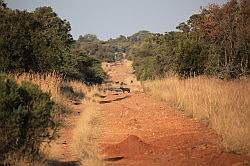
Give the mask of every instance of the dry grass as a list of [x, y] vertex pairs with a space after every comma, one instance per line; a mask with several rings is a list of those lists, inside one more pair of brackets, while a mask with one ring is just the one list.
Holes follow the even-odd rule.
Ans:
[[42, 90], [42, 91], [51, 93], [53, 100], [58, 101], [59, 99], [60, 101], [62, 97], [59, 91], [59, 87], [63, 80], [60, 76], [55, 73], [47, 74], [36, 74], [24, 73], [20, 75], [15, 75], [15, 80], [16, 78], [17, 82], [28, 81], [30, 81], [35, 84], [39, 85]]
[[[83, 162], [83, 165], [102, 165], [101, 159], [99, 161], [98, 139], [101, 133], [98, 127], [101, 121], [100, 122], [101, 117], [101, 113], [97, 106], [98, 95], [100, 94], [99, 88], [101, 87], [95, 86], [90, 87], [81, 82], [75, 81], [70, 81], [66, 82], [58, 75], [54, 73], [49, 74], [45, 75], [25, 73], [20, 75], [14, 75], [14, 77], [17, 81], [19, 83], [23, 81], [30, 81], [35, 84], [39, 85], [43, 92], [49, 92], [53, 101], [62, 106], [65, 106], [71, 109], [74, 109], [70, 100], [65, 96], [61, 93], [60, 89], [61, 85], [66, 85], [72, 87], [75, 91], [84, 93], [84, 98], [81, 99], [80, 102], [83, 103], [82, 108], [84, 110], [81, 114], [78, 122], [77, 122], [74, 134], [74, 143], [73, 148], [77, 150], [79, 159]], [[21, 165], [27, 164], [26, 160], [17, 162]], [[46, 165], [41, 161], [36, 164], [42, 165]]]
[[87, 87], [87, 86], [79, 82], [69, 82], [68, 84], [76, 90], [84, 92], [85, 96], [83, 100], [83, 111], [81, 114], [74, 131], [74, 141], [73, 148], [77, 151], [78, 157], [82, 165], [92, 166], [96, 166], [101, 165], [103, 164], [100, 158], [99, 147], [99, 140], [101, 136], [100, 126], [102, 121], [103, 115], [102, 117], [101, 111], [98, 107], [98, 103], [97, 102], [99, 98], [98, 95], [102, 94], [101, 93], [99, 89], [101, 88], [97, 86], [95, 86]]
[[14, 77], [17, 81], [19, 83], [23, 81], [29, 81], [37, 85], [41, 88], [42, 91], [50, 93], [51, 95], [52, 100], [56, 102], [58, 104], [62, 106], [68, 107], [67, 98], [60, 93], [60, 86], [63, 82], [63, 80], [60, 76], [55, 73], [45, 74], [38, 74], [22, 73], [24, 74], [16, 75]]
[[[61, 107], [56, 110], [63, 109], [68, 109], [68, 105], [67, 98], [60, 93], [60, 89], [59, 88], [63, 81], [63, 80], [60, 76], [55, 73], [45, 74], [35, 74], [27, 73], [24, 73], [20, 74], [9, 74], [9, 76], [13, 78], [18, 82], [16, 83], [20, 83], [23, 81], [29, 81], [39, 86], [43, 92], [47, 92], [51, 94], [51, 99], [58, 105], [56, 106], [60, 106]], [[14, 164], [12, 165], [19, 165], [21, 166], [32, 165], [45, 166], [44, 161], [29, 161], [29, 159], [24, 158], [19, 154], [15, 154], [18, 156], [12, 155], [10, 155], [8, 160]], [[43, 143], [41, 149], [45, 148], [49, 144], [45, 143]], [[58, 122], [61, 122], [62, 119], [59, 117], [57, 117]], [[57, 115], [60, 115], [61, 112], [58, 112]]]
[[71, 109], [70, 107], [71, 105], [69, 100], [66, 96], [61, 93], [60, 89], [61, 85], [66, 85], [71, 87], [75, 90], [73, 91], [82, 92], [85, 96], [84, 100], [85, 99], [93, 99], [94, 93], [98, 93], [99, 91], [97, 86], [89, 87], [83, 83], [78, 81], [64, 81], [62, 77], [55, 73], [45, 74], [36, 74], [24, 73], [20, 75], [15, 75], [14, 77], [17, 81], [19, 83], [23, 81], [30, 81], [35, 84], [36, 84], [40, 87], [42, 91], [50, 93], [53, 101], [62, 106], [65, 106]]
[[75, 81], [70, 81], [66, 83], [70, 86], [75, 90], [79, 92], [81, 92], [85, 94], [85, 96], [84, 100], [86, 101], [90, 100], [95, 101], [98, 99], [98, 94], [102, 93], [100, 92], [100, 88], [101, 90], [100, 86], [96, 85], [90, 86], [88, 86], [81, 82]]
[[77, 81], [70, 81], [66, 83], [73, 88], [73, 89], [77, 91], [82, 92], [85, 94], [90, 94], [87, 92], [91, 91], [91, 88], [84, 84], [84, 83]]
[[99, 129], [99, 125], [101, 124], [102, 120], [102, 115], [97, 103], [99, 99], [98, 95], [100, 95], [101, 94], [99, 86], [87, 86], [81, 82], [74, 81], [70, 81], [66, 83], [76, 91], [84, 93], [85, 97], [81, 100], [82, 105], [81, 106], [83, 111], [82, 111], [78, 121], [76, 124], [73, 135], [74, 135], [72, 148], [76, 150], [78, 155], [78, 157], [82, 165], [95, 166], [102, 165], [102, 161], [100, 160], [99, 151], [98, 141], [101, 136], [101, 132]]
[[23, 159], [19, 160], [18, 161], [18, 162], [12, 165], [17, 166], [48, 166], [48, 163], [47, 165], [45, 161], [39, 161], [27, 162], [27, 160]]
[[199, 77], [185, 80], [181, 80], [176, 77], [170, 77], [162, 80], [149, 81], [143, 82], [143, 87], [146, 92], [160, 99], [185, 112], [189, 116], [195, 117], [202, 121], [208, 122], [211, 128], [212, 128], [223, 137], [223, 145], [227, 151], [232, 151], [238, 153], [250, 153], [250, 79], [245, 78], [240, 80], [230, 81], [224, 81], [211, 78]]
[[74, 147], [77, 151], [79, 155], [79, 157], [83, 165], [88, 165], [92, 166], [93, 165], [97, 166], [98, 165], [102, 165], [99, 154], [99, 150], [98, 146], [99, 140], [101, 136], [101, 132], [99, 128], [99, 127], [101, 123], [101, 119], [102, 117], [101, 112], [97, 106], [97, 103], [94, 102], [89, 100], [86, 100], [84, 104], [84, 110], [80, 117], [76, 127], [74, 135], [75, 135], [74, 142]]

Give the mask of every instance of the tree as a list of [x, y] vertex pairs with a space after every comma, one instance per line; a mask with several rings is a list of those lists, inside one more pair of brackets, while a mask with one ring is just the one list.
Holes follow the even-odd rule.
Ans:
[[188, 26], [189, 25], [184, 22], [181, 23], [175, 28], [180, 30], [184, 33], [186, 33], [190, 32], [190, 27]]
[[91, 34], [87, 34], [83, 36], [81, 35], [80, 35], [78, 40], [81, 42], [94, 42], [99, 41], [99, 40], [96, 35]]
[[[83, 65], [79, 65], [82, 57], [75, 49], [73, 44], [75, 43], [70, 32], [71, 28], [69, 22], [58, 17], [51, 7], [41, 7], [32, 12], [13, 10], [6, 8], [0, 8], [0, 72], [37, 72], [41, 73], [56, 72], [63, 75], [68, 79], [79, 79], [88, 82], [88, 80], [98, 83], [102, 82], [105, 78], [105, 74], [100, 74], [102, 70], [98, 62], [91, 64], [84, 64], [86, 69], [85, 71], [81, 70]], [[87, 35], [86, 40], [95, 40], [96, 37]], [[95, 48], [89, 51], [95, 51], [99, 46], [94, 44]], [[99, 74], [100, 78], [91, 79]], [[98, 71], [93, 69], [94, 67], [98, 68]], [[88, 54], [84, 54], [86, 57]], [[92, 74], [89, 74], [91, 70]], [[92, 78], [87, 78], [89, 76]]]
[[129, 37], [127, 38], [129, 39], [133, 42], [136, 42], [141, 41], [149, 37], [151, 34], [149, 31], [143, 30], [141, 31], [140, 31], [136, 33]]
[[13, 71], [23, 72], [27, 72], [31, 71], [36, 72], [47, 72], [55, 70], [60, 71], [60, 68], [64, 65], [65, 53], [68, 51], [73, 40], [69, 33], [70, 29], [69, 23], [60, 19], [52, 9], [48, 7], [44, 7], [38, 8], [35, 12], [31, 13], [24, 11], [13, 11], [9, 9], [1, 9], [0, 28], [0, 57], [1, 66], [0, 69], [2, 71], [15, 72]]
[[189, 40], [185, 40], [179, 44], [177, 51], [177, 63], [176, 74], [177, 72], [179, 76], [184, 77], [196, 76], [199, 75], [204, 74], [206, 61], [206, 57], [208, 53], [208, 48], [205, 43], [201, 43], [196, 41]]
[[0, 0], [0, 7], [7, 8], [7, 4], [2, 0]]
[[188, 22], [191, 26], [192, 32], [195, 36], [199, 36], [199, 40], [203, 40], [208, 41], [215, 46], [216, 50], [220, 50], [217, 57], [219, 64], [220, 72], [224, 77], [229, 78], [235, 78], [242, 74], [246, 74], [249, 73], [249, 58], [248, 54], [249, 46], [249, 38], [248, 34], [249, 25], [248, 21], [250, 13], [249, 12], [249, 5], [247, 5], [247, 1], [243, 0], [238, 1], [236, 0], [232, 0], [222, 6], [211, 5], [207, 8], [203, 8], [202, 13], [191, 16]]

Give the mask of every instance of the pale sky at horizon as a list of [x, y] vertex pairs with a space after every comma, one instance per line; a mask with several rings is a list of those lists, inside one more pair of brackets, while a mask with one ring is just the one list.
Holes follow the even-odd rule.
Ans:
[[9, 8], [32, 11], [36, 8], [42, 6], [51, 6], [56, 13], [63, 19], [69, 20], [72, 28], [71, 33], [76, 40], [79, 35], [90, 34], [96, 34], [101, 39], [105, 40], [123, 35], [128, 36], [141, 30], [145, 30], [162, 33], [169, 31], [173, 31], [178, 24], [185, 21], [193, 14], [199, 12], [201, 6], [206, 6], [211, 3], [223, 4], [228, 0], [70, 0], [17, 0], [5, 0]]

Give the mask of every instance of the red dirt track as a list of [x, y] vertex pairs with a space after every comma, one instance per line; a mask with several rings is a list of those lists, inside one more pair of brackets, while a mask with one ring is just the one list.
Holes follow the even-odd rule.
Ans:
[[101, 142], [102, 153], [103, 157], [122, 156], [123, 158], [117, 161], [107, 161], [104, 165], [113, 166], [121, 166], [125, 165], [140, 166], [149, 166], [154, 165], [165, 166], [169, 165], [173, 166], [184, 165], [232, 165], [237, 166], [250, 164], [250, 156], [246, 156], [229, 153], [224, 152], [219, 143], [221, 140], [219, 136], [210, 129], [196, 120], [186, 117], [181, 113], [167, 106], [166, 103], [156, 100], [142, 92], [140, 85], [135, 79], [131, 67], [131, 62], [127, 61], [114, 65], [107, 64], [105, 68], [108, 71], [112, 81], [121, 81], [126, 83], [125, 87], [131, 88], [131, 93], [112, 92], [108, 92], [107, 96], [100, 106], [104, 115], [105, 120], [101, 127], [103, 134]]

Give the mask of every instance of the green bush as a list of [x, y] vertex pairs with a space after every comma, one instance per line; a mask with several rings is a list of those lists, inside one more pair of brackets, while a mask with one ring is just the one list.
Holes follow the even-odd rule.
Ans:
[[136, 74], [135, 72], [137, 79], [141, 80], [154, 79], [161, 76], [159, 76], [158, 68], [159, 66], [157, 65], [156, 58], [154, 57], [148, 56], [150, 57], [145, 57], [144, 59], [140, 61], [141, 64], [137, 66], [137, 69], [134, 63], [134, 67], [136, 68]]
[[55, 132], [56, 124], [53, 118], [54, 102], [50, 100], [50, 95], [41, 91], [38, 86], [32, 84], [28, 82], [22, 82], [20, 86], [15, 81], [4, 76], [0, 76], [0, 136], [0, 161], [4, 161], [8, 157], [12, 155], [23, 157], [30, 159], [34, 159], [39, 154], [39, 148], [42, 142], [51, 140]]
[[191, 39], [181, 42], [180, 44], [176, 51], [177, 53], [177, 64], [176, 73], [180, 76], [185, 78], [187, 77], [199, 75], [204, 74], [206, 61], [208, 52], [207, 50], [208, 50], [207, 46], [204, 43], [191, 40]]
[[[33, 72], [38, 73], [46, 73], [55, 72], [63, 75], [66, 79], [82, 81], [86, 83], [93, 84], [102, 83], [105, 78], [105, 74], [101, 67], [100, 62], [87, 54], [87, 52], [79, 53], [74, 49], [74, 41], [70, 32], [71, 27], [69, 22], [60, 18], [53, 10], [51, 7], [41, 7], [32, 12], [13, 10], [9, 8], [4, 8], [0, 6], [0, 72], [11, 73]], [[93, 50], [97, 49], [95, 46]]]

